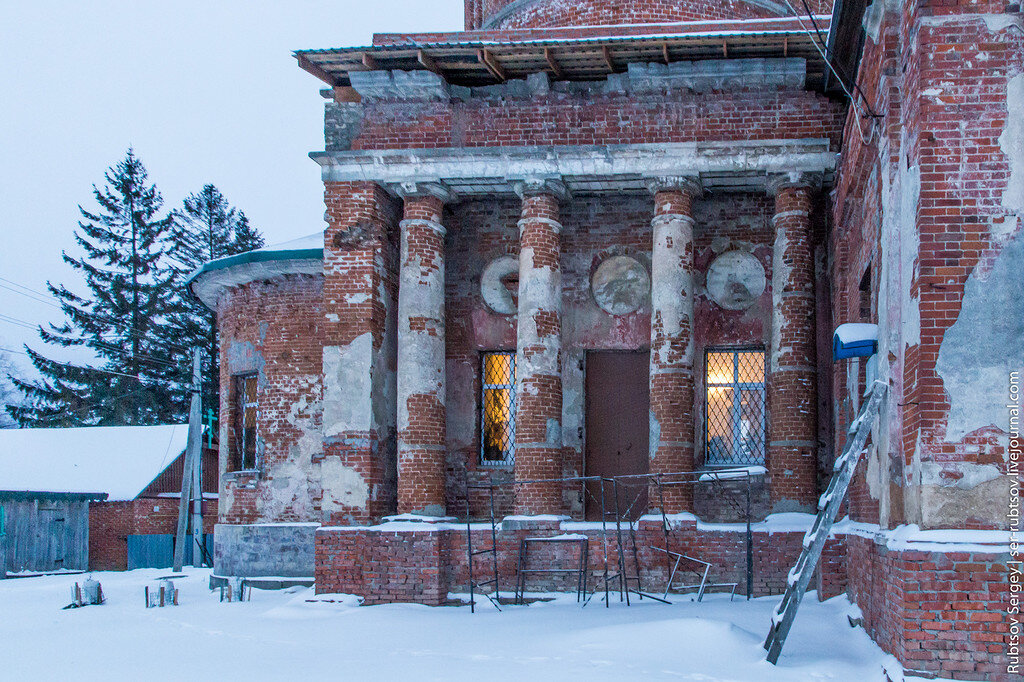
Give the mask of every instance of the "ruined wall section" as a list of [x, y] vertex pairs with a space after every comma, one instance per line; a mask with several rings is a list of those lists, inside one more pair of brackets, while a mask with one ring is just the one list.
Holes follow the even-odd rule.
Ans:
[[[892, 387], [872, 449], [859, 471], [850, 497], [854, 518], [888, 527], [913, 522], [926, 527], [1005, 527], [1009, 372], [1023, 369], [1020, 281], [1006, 276], [1021, 265], [1020, 202], [1013, 173], [1021, 158], [1019, 84], [1023, 82], [1021, 17], [1004, 1], [969, 4], [894, 3], [868, 11], [866, 47], [858, 82], [876, 111], [885, 117], [876, 125], [851, 113], [845, 132], [845, 149], [835, 203], [832, 261], [835, 322], [870, 321], [880, 324], [879, 374]], [[858, 406], [864, 368], [846, 362], [838, 364], [835, 384], [838, 439]], [[870, 319], [861, 319], [861, 281], [870, 270]]]
[[[790, 11], [784, 2], [772, 0], [573, 0], [466, 0], [466, 29], [493, 28], [509, 29], [659, 23], [710, 20], [764, 18], [789, 16]], [[811, 0], [809, 4], [815, 13], [831, 13], [832, 0]]]
[[397, 503], [397, 332], [398, 248], [400, 204], [375, 183], [348, 183], [330, 182], [325, 185], [326, 218], [323, 305], [325, 340], [323, 348], [323, 452], [321, 464], [321, 488], [314, 492], [314, 499], [319, 501], [325, 523], [363, 522], [395, 511]]
[[439, 93], [428, 101], [368, 99], [359, 104], [329, 103], [325, 126], [329, 152], [346, 149], [400, 149], [501, 146], [639, 144], [649, 143], [827, 138], [838, 150], [846, 104], [803, 89], [762, 89], [697, 93], [674, 91], [663, 94], [629, 94], [598, 90], [574, 92], [542, 87], [521, 89], [498, 88], [492, 96], [484, 92], [467, 99], [452, 99]]
[[[219, 301], [217, 316], [221, 341], [220, 444], [220, 523], [320, 521], [313, 493], [321, 481], [317, 462], [322, 452], [321, 378], [324, 331], [322, 308], [322, 277], [290, 274], [273, 280], [253, 282], [230, 289]], [[235, 446], [234, 409], [235, 391], [234, 376], [252, 373], [257, 375], [258, 388], [257, 431], [257, 469], [243, 472], [228, 471], [232, 450]]]
[[[511, 480], [511, 468], [479, 465], [481, 352], [516, 349], [516, 315], [496, 313], [484, 299], [482, 280], [488, 265], [504, 258], [518, 259], [519, 199], [510, 197], [486, 201], [465, 201], [455, 206], [444, 219], [449, 226], [446, 244], [448, 499], [448, 513], [463, 513], [467, 479], [474, 484]], [[584, 474], [585, 418], [584, 383], [587, 350], [646, 350], [650, 343], [650, 297], [645, 293], [635, 310], [617, 315], [606, 312], [596, 302], [592, 284], [599, 267], [610, 259], [624, 257], [637, 261], [649, 274], [651, 262], [651, 221], [654, 211], [653, 197], [647, 193], [614, 197], [578, 196], [562, 205], [562, 288], [563, 476]], [[772, 199], [760, 194], [737, 193], [705, 198], [695, 203], [695, 373], [696, 433], [703, 437], [704, 351], [716, 346], [770, 347], [771, 291], [768, 285], [748, 309], [727, 311], [713, 302], [705, 289], [707, 268], [719, 254], [734, 250], [752, 254], [765, 269], [767, 282], [771, 281], [773, 229], [771, 225]], [[576, 515], [583, 512], [578, 490], [566, 490], [566, 508]], [[486, 491], [473, 491], [470, 504], [475, 515], [486, 512]], [[767, 513], [767, 489], [754, 495], [760, 515]], [[710, 503], [703, 506], [703, 513], [725, 519], [724, 512]], [[499, 495], [499, 515], [510, 511], [511, 497]], [[703, 459], [703, 440], [698, 441], [698, 464]]]

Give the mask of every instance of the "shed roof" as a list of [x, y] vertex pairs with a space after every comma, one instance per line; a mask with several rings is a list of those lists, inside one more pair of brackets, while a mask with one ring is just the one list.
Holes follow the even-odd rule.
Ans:
[[[586, 29], [539, 29], [500, 31], [472, 31], [444, 34], [403, 34], [375, 36], [375, 45], [294, 52], [300, 66], [332, 87], [351, 85], [350, 72], [379, 70], [433, 71], [453, 85], [474, 86], [490, 85], [547, 71], [560, 80], [594, 80], [625, 71], [629, 63], [694, 61], [728, 58], [796, 57], [807, 60], [809, 87], [822, 88], [827, 67], [805, 26], [795, 18], [686, 22], [674, 24], [599, 27]], [[815, 17], [823, 31], [828, 31], [830, 16]]]
[[37, 492], [107, 494], [110, 501], [135, 499], [168, 466], [182, 453], [186, 445], [188, 425], [156, 426], [98, 427], [0, 430], [0, 490], [19, 492]]

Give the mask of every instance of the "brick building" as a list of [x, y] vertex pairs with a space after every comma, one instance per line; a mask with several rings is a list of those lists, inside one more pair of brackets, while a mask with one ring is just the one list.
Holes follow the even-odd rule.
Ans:
[[[65, 570], [100, 571], [171, 566], [178, 515], [188, 425], [17, 429], [0, 430], [0, 559], [6, 548], [7, 562], [0, 561], [0, 578], [5, 567], [13, 573]], [[212, 547], [212, 532], [217, 513], [217, 451], [204, 448], [202, 463], [203, 515], [206, 520], [206, 544]], [[191, 562], [192, 543], [186, 549], [187, 562]]]
[[[371, 46], [297, 52], [298, 64], [326, 84], [325, 149], [310, 155], [323, 169], [327, 228], [306, 239], [210, 263], [192, 278], [192, 291], [217, 312], [222, 341], [220, 518], [216, 568], [221, 575], [313, 576], [321, 592], [360, 592], [370, 601], [444, 601], [450, 589], [466, 587], [465, 536], [442, 521], [449, 515], [485, 516], [490, 501], [479, 485], [499, 485], [501, 572], [509, 580], [521, 534], [592, 529], [600, 505], [592, 491], [556, 479], [754, 467], [754, 594], [780, 592], [801, 544], [800, 513], [812, 512], [870, 375], [890, 385], [878, 425], [819, 575], [819, 597], [849, 591], [873, 637], [908, 667], [965, 679], [998, 679], [1005, 666], [1009, 501], [1018, 463], [1010, 411], [1011, 372], [1024, 369], [1024, 239], [1019, 230], [1024, 201], [1024, 41], [1019, 4], [996, 0], [812, 1], [806, 16], [775, 0], [665, 1], [467, 0], [464, 33], [377, 34]], [[743, 551], [728, 496], [714, 486], [632, 491], [642, 507], [671, 514], [674, 541], [709, 558], [722, 578], [734, 575]], [[878, 324], [880, 349], [872, 361], [831, 362], [832, 331], [846, 321]], [[662, 531], [660, 517], [637, 523], [647, 548]], [[665, 581], [663, 565], [644, 556], [647, 578]]]

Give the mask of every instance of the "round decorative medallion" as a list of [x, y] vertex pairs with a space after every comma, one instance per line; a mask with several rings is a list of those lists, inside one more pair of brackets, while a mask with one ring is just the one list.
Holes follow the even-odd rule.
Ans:
[[728, 251], [717, 257], [709, 266], [706, 277], [706, 287], [709, 297], [721, 307], [730, 310], [743, 310], [752, 306], [765, 290], [766, 284], [766, 276], [764, 268], [758, 259], [750, 253], [742, 251]]
[[613, 256], [602, 262], [592, 276], [592, 293], [599, 307], [606, 312], [613, 315], [624, 315], [635, 311], [646, 303], [649, 296], [651, 284], [650, 277], [644, 265], [629, 256]]
[[481, 294], [487, 306], [496, 313], [504, 315], [517, 314], [517, 302], [519, 261], [517, 257], [511, 256], [504, 256], [492, 260], [485, 268], [481, 277]]

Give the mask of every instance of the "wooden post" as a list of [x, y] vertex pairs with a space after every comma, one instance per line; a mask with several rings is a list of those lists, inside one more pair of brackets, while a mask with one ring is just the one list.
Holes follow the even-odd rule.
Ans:
[[193, 488], [193, 475], [201, 446], [201, 373], [200, 352], [197, 347], [193, 352], [192, 395], [191, 400], [188, 437], [182, 476], [182, 489], [179, 505], [179, 513], [175, 544], [173, 572], [182, 572], [189, 513], [189, 504]]

